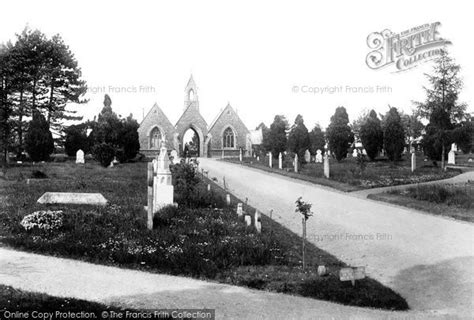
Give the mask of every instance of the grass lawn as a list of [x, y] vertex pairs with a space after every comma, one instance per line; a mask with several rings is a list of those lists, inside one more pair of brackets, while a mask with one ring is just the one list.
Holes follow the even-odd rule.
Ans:
[[[362, 171], [355, 158], [351, 157], [338, 162], [334, 159], [330, 158], [330, 179], [325, 179], [323, 171], [323, 164], [313, 162], [301, 165], [298, 173], [295, 173], [291, 159], [286, 159], [283, 163], [283, 170], [278, 169], [278, 159], [273, 159], [273, 169], [268, 166], [269, 161], [268, 156], [260, 158], [260, 162], [255, 158], [248, 157], [244, 158], [242, 164], [263, 170], [331, 187], [343, 191], [347, 192], [365, 189], [415, 183], [449, 178], [461, 173], [456, 170], [443, 171], [436, 167], [429, 161], [425, 162], [422, 154], [417, 154], [417, 170], [411, 173], [411, 160], [405, 155], [402, 160], [394, 163], [382, 158], [372, 162], [365, 162], [366, 166]], [[235, 163], [240, 163], [238, 158], [225, 158], [224, 161]]]
[[410, 187], [404, 190], [394, 190], [384, 193], [369, 195], [370, 198], [408, 207], [438, 215], [447, 216], [456, 219], [465, 221], [474, 222], [474, 182], [467, 182], [469, 183], [442, 185], [437, 184], [431, 185], [423, 185], [414, 187]]
[[[214, 280], [226, 283], [317, 298], [352, 305], [397, 310], [407, 310], [408, 306], [405, 300], [395, 292], [370, 278], [358, 281], [356, 287], [352, 287], [351, 283], [338, 281], [338, 272], [345, 264], [311, 244], [307, 246], [308, 269], [301, 271], [301, 238], [267, 217], [262, 215], [262, 234], [257, 233], [253, 227], [248, 227], [235, 213], [236, 205], [240, 200], [233, 197], [230, 207], [225, 204], [225, 191], [213, 183], [211, 193], [206, 190], [208, 181], [201, 181], [189, 172], [189, 166], [173, 166], [173, 177], [175, 185], [175, 199], [179, 204], [178, 208], [168, 207], [158, 212], [154, 220], [155, 230], [146, 230], [146, 213], [143, 208], [146, 203], [146, 162], [120, 165], [110, 169], [103, 168], [92, 162], [83, 165], [67, 162], [29, 165], [11, 168], [6, 177], [12, 182], [3, 186], [0, 213], [0, 240], [3, 244], [25, 250], [128, 268]], [[46, 191], [55, 192], [101, 192], [111, 203], [105, 207], [50, 205], [37, 204], [36, 200]], [[24, 216], [40, 210], [62, 210], [64, 214], [57, 216], [54, 228], [25, 230], [20, 223]], [[40, 176], [35, 170], [45, 173], [48, 178], [32, 180], [27, 184], [25, 179], [32, 176]], [[325, 265], [328, 271], [327, 276], [319, 276], [316, 271], [318, 265]], [[183, 184], [183, 177], [195, 181], [196, 185]], [[243, 209], [253, 215], [254, 209], [245, 205]]]

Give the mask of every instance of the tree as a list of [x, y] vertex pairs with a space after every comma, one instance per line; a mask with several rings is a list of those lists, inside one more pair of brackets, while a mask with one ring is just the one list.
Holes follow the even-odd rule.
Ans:
[[13, 111], [13, 106], [8, 98], [12, 91], [12, 84], [11, 79], [12, 77], [11, 60], [9, 49], [6, 45], [0, 44], [0, 150], [3, 170], [6, 170], [8, 159], [8, 152], [11, 142], [11, 134], [12, 124], [11, 119]]
[[28, 130], [25, 137], [25, 144], [26, 150], [33, 161], [45, 161], [49, 159], [49, 155], [54, 151], [54, 144], [52, 135], [49, 129], [49, 126], [45, 118], [39, 111], [35, 110], [33, 113], [33, 117], [29, 124]]
[[413, 111], [411, 115], [400, 112], [400, 115], [405, 134], [406, 134], [406, 140], [410, 147], [411, 148], [412, 141], [423, 135], [422, 134], [425, 126], [423, 124], [419, 119], [418, 113], [414, 112]]
[[[139, 139], [138, 132], [139, 125], [137, 121], [133, 118], [131, 113], [122, 123], [122, 132], [120, 136], [120, 143], [123, 149], [124, 158], [119, 161], [124, 161], [132, 159], [136, 156], [140, 149]], [[193, 143], [196, 143], [193, 138]], [[199, 148], [198, 144], [196, 148]], [[196, 138], [198, 136], [195, 134]]]
[[324, 133], [318, 123], [312, 130], [309, 134], [310, 144], [310, 151], [312, 155], [316, 154], [318, 149], [324, 152], [324, 148], [326, 143]]
[[308, 131], [304, 123], [303, 117], [301, 115], [297, 115], [294, 125], [291, 128], [288, 138], [288, 149], [292, 152], [298, 154], [298, 159], [304, 160], [304, 155], [306, 150], [310, 149], [310, 139]]
[[472, 121], [468, 121], [461, 123], [461, 125], [453, 130], [453, 139], [461, 150], [464, 152], [462, 153], [467, 153], [472, 152], [472, 138], [474, 134], [474, 125]]
[[426, 75], [431, 86], [430, 88], [424, 87], [427, 97], [425, 102], [415, 102], [420, 116], [425, 119], [430, 119], [432, 113], [439, 108], [443, 109], [449, 116], [451, 122], [456, 123], [466, 120], [465, 109], [466, 111], [466, 104], [458, 102], [458, 97], [462, 89], [463, 83], [459, 75], [461, 69], [449, 55], [445, 48], [443, 49], [440, 56], [435, 60], [435, 64], [433, 70], [433, 74], [424, 74]]
[[453, 140], [452, 133], [454, 127], [450, 119], [448, 112], [442, 108], [436, 108], [431, 114], [430, 121], [426, 127], [426, 132], [423, 138], [423, 147], [425, 154], [427, 154], [430, 159], [435, 160], [441, 160], [442, 164], [441, 167], [444, 168], [444, 162], [446, 158], [451, 144]]
[[391, 161], [395, 161], [400, 159], [402, 153], [405, 145], [405, 135], [403, 127], [400, 116], [396, 108], [391, 107], [385, 118], [384, 137], [384, 148], [386, 152], [388, 157]]
[[[423, 147], [425, 151], [432, 160], [441, 160], [443, 169], [449, 146], [452, 142], [457, 142], [464, 145], [466, 136], [459, 131], [454, 135], [454, 130], [458, 127], [462, 126], [461, 122], [466, 119], [465, 109], [467, 105], [458, 102], [458, 97], [462, 89], [463, 84], [459, 74], [460, 68], [448, 54], [446, 50], [442, 50], [440, 57], [435, 60], [435, 64], [432, 75], [426, 74], [427, 75], [431, 88], [424, 87], [427, 97], [424, 103], [416, 103], [418, 107], [418, 113], [423, 117], [429, 120], [423, 140]], [[454, 139], [462, 139], [457, 141]]]
[[77, 151], [80, 149], [87, 153], [89, 150], [89, 140], [87, 136], [87, 124], [81, 124], [79, 125], [72, 125], [65, 129], [65, 143], [64, 145], [66, 154], [70, 156], [75, 156]]
[[288, 129], [288, 123], [286, 119], [283, 115], [276, 115], [273, 122], [270, 127], [269, 131], [264, 137], [264, 147], [266, 151], [271, 151], [273, 156], [277, 156], [281, 152], [285, 152], [287, 145], [287, 137], [286, 133]]
[[296, 201], [296, 207], [295, 212], [300, 213], [302, 216], [302, 225], [303, 229], [302, 240], [302, 244], [303, 262], [303, 270], [304, 272], [306, 266], [305, 255], [306, 230], [306, 224], [307, 220], [314, 214], [311, 211], [312, 204], [304, 202], [300, 196]]
[[367, 153], [367, 156], [372, 160], [374, 160], [383, 146], [383, 132], [380, 119], [379, 120], [375, 111], [371, 110], [368, 117], [367, 117], [360, 130], [360, 137], [363, 145]]
[[348, 115], [344, 107], [337, 107], [335, 113], [331, 118], [330, 124], [327, 129], [327, 135], [329, 143], [329, 149], [333, 152], [335, 156], [337, 161], [340, 161], [347, 156], [347, 150], [354, 141], [354, 135], [349, 125], [349, 120]]

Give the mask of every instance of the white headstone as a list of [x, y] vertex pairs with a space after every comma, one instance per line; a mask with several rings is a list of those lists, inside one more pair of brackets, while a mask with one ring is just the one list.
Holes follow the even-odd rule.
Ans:
[[226, 201], [227, 205], [230, 205], [231, 201], [230, 194], [226, 194]]
[[83, 150], [79, 149], [78, 151], [77, 149], [76, 156], [76, 164], [83, 164], [85, 163], [84, 154]]
[[322, 163], [323, 161], [322, 153], [320, 149], [318, 149], [316, 154], [315, 161], [317, 163]]
[[299, 155], [295, 154], [294, 163], [294, 172], [296, 172], [297, 174], [298, 170], [298, 156]]
[[366, 148], [362, 149], [362, 153], [363, 155], [367, 155], [367, 153], [365, 149]]
[[458, 150], [456, 143], [452, 143], [451, 148], [452, 151], [457, 152]]
[[245, 219], [244, 217], [247, 226], [251, 226], [251, 216], [249, 215], [245, 215]]
[[325, 154], [324, 157], [324, 176], [329, 179], [330, 175], [329, 159], [327, 154]]
[[238, 216], [242, 216], [243, 214], [243, 205], [242, 203], [238, 203], [237, 208], [237, 214]]
[[357, 157], [358, 156], [358, 152], [356, 148], [354, 148], [352, 155], [353, 157]]
[[171, 173], [169, 169], [169, 158], [167, 150], [164, 143], [163, 143], [161, 147], [159, 156], [153, 160], [154, 177], [153, 184], [153, 202], [154, 200], [153, 209], [154, 213], [155, 213], [164, 206], [173, 204], [174, 194], [174, 188], [172, 184], [172, 177]]
[[279, 168], [280, 170], [283, 169], [282, 162], [282, 154], [280, 151], [279, 156]]
[[325, 266], [324, 265], [320, 265], [319, 267], [318, 265], [317, 272], [319, 276], [325, 276], [327, 274], [327, 270]]
[[240, 148], [239, 151], [239, 161], [242, 162], [242, 148]]
[[304, 156], [305, 162], [308, 163], [309, 163], [311, 159], [311, 155], [309, 151], [310, 150], [306, 150]]
[[260, 233], [261, 231], [261, 213], [257, 210], [256, 209], [254, 218], [255, 222], [255, 227], [257, 232]]
[[455, 153], [452, 149], [448, 154], [448, 164], [455, 164]]
[[269, 167], [272, 168], [272, 163], [273, 157], [271, 152], [270, 151], [268, 155], [269, 157]]
[[416, 154], [414, 153], [412, 153], [411, 160], [411, 170], [413, 173], [416, 169]]
[[258, 155], [257, 157], [257, 161], [260, 161], [260, 157]]

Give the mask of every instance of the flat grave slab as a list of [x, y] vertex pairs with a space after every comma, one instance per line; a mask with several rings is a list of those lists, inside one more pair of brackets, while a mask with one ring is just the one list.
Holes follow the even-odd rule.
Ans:
[[102, 194], [98, 193], [77, 193], [55, 192], [45, 192], [37, 201], [38, 203], [47, 204], [81, 204], [92, 205], [105, 206], [107, 203], [107, 201]]

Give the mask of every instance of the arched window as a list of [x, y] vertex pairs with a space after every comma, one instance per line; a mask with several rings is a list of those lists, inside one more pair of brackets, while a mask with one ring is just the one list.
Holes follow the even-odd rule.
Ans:
[[194, 92], [191, 88], [188, 93], [188, 100], [190, 101], [194, 101]]
[[156, 127], [151, 131], [150, 136], [150, 149], [159, 149], [160, 147], [160, 143], [162, 138], [160, 130]]
[[223, 134], [223, 148], [235, 148], [235, 136], [233, 131], [230, 127], [226, 129]]

